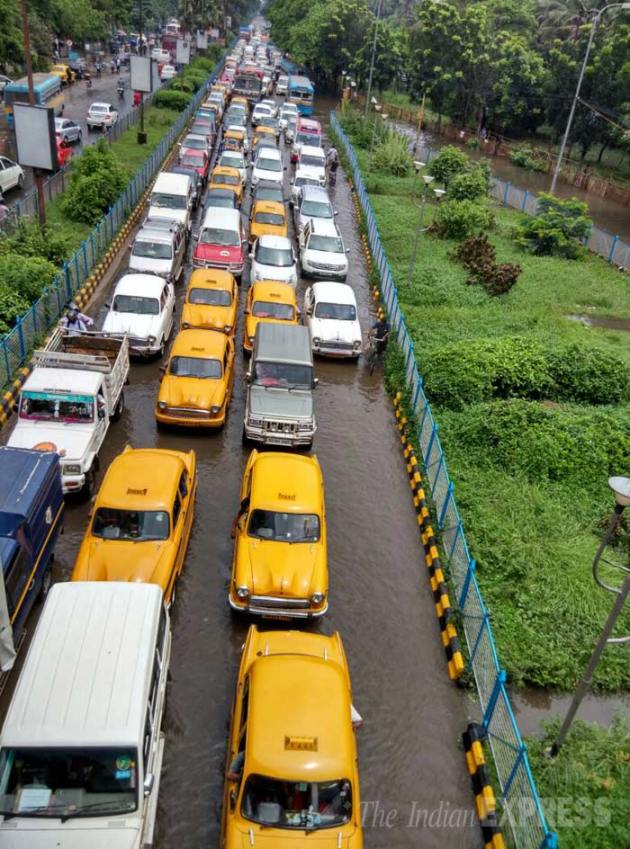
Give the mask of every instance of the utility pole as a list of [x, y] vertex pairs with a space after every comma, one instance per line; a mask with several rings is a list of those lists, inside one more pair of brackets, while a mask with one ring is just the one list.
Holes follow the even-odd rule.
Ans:
[[[27, 0], [21, 0], [21, 13], [25, 60], [27, 75], [29, 95], [29, 102], [31, 106], [35, 106], [35, 100], [31, 52], [30, 31], [28, 17]], [[33, 169], [38, 201], [38, 215], [40, 226], [43, 228], [46, 224], [46, 217], [45, 200], [43, 188], [43, 177], [39, 169]]]
[[382, 7], [382, 0], [378, 0], [377, 13], [374, 28], [374, 36], [372, 48], [371, 60], [365, 104], [365, 115], [367, 116], [369, 108], [374, 68], [378, 29]]
[[[140, 145], [146, 144], [147, 140], [147, 135], [145, 131], [144, 118], [144, 92], [140, 92], [140, 127], [137, 136], [137, 143]], [[142, 40], [144, 24], [143, 9], [143, 0], [139, 0], [139, 50], [142, 51]]]

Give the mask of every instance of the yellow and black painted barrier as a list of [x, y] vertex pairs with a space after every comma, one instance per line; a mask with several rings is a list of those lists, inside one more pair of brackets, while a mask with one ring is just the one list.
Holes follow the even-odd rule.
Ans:
[[408, 422], [401, 404], [401, 396], [398, 392], [393, 400], [400, 437], [419, 527], [434, 601], [434, 607], [440, 628], [442, 642], [446, 654], [449, 678], [457, 681], [463, 674], [465, 666], [453, 618], [454, 618], [444, 574], [440, 560], [437, 540], [432, 526], [420, 468], [409, 435]]
[[485, 733], [482, 726], [471, 722], [462, 736], [463, 740], [467, 767], [471, 780], [475, 797], [475, 804], [478, 817], [480, 821], [484, 845], [484, 849], [505, 849], [505, 843], [501, 827], [498, 821], [496, 810], [496, 798], [489, 779], [488, 770], [484, 753], [483, 744]]

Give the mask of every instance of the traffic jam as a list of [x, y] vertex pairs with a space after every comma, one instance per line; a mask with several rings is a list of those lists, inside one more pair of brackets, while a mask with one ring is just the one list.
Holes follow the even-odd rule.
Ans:
[[[104, 304], [83, 314], [74, 303], [45, 346], [34, 354], [32, 369], [21, 390], [13, 428], [0, 453], [0, 473], [8, 485], [0, 511], [0, 548], [4, 566], [7, 624], [0, 637], [0, 661], [10, 669], [34, 602], [45, 599], [30, 645], [18, 656], [21, 668], [0, 733], [0, 847], [65, 846], [70, 831], [74, 846], [139, 847], [153, 845], [167, 732], [163, 728], [172, 643], [171, 622], [199, 497], [198, 440], [222, 438], [236, 389], [243, 392], [242, 441], [247, 456], [232, 527], [233, 545], [226, 611], [249, 625], [238, 671], [228, 738], [221, 812], [221, 845], [233, 847], [290, 838], [294, 845], [314, 834], [339, 847], [362, 847], [356, 732], [363, 720], [352, 702], [349, 668], [340, 633], [326, 636], [307, 627], [327, 614], [329, 603], [326, 500], [323, 473], [313, 447], [317, 440], [317, 365], [322, 359], [357, 362], [374, 343], [373, 332], [362, 326], [333, 195], [338, 161], [335, 149], [324, 150], [322, 125], [313, 116], [314, 85], [294, 68], [285, 74], [281, 54], [261, 31], [238, 41], [166, 166], [153, 183], [144, 220], [133, 236], [125, 269], [115, 277]], [[103, 469], [98, 455], [126, 410], [125, 389], [147, 362], [160, 362], [152, 403], [155, 429], [176, 437], [179, 448], [126, 447]], [[68, 581], [51, 581], [54, 550], [63, 524], [64, 505], [89, 501], [89, 512]]]

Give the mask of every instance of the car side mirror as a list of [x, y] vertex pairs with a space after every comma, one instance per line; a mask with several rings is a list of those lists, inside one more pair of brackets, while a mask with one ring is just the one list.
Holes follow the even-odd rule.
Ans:
[[251, 371], [247, 371], [245, 375], [245, 379], [247, 383], [251, 382], [252, 378], [252, 373]]
[[250, 315], [250, 310], [245, 308], [244, 313], [245, 316]]
[[339, 210], [334, 210], [334, 216], [337, 216], [339, 214], [338, 211]]
[[111, 303], [107, 302], [105, 302], [105, 306], [107, 309], [111, 309]]
[[230, 792], [229, 795], [229, 799], [230, 809], [233, 810], [235, 809], [237, 798], [237, 794], [236, 789], [233, 788]]
[[348, 254], [350, 253], [350, 249], [345, 249], [345, 253]]
[[153, 773], [147, 773], [144, 779], [143, 788], [144, 795], [145, 797], [149, 796], [153, 788], [155, 780], [155, 777]]

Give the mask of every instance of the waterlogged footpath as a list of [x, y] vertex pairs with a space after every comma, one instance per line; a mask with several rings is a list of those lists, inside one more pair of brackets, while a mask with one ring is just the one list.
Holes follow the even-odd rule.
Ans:
[[[449, 681], [390, 402], [384, 391], [379, 370], [370, 378], [362, 359], [359, 365], [319, 360], [315, 367], [320, 382], [315, 397], [318, 426], [314, 449], [322, 466], [326, 490], [330, 578], [330, 609], [325, 618], [310, 627], [325, 633], [340, 630], [350, 665], [354, 702], [366, 721], [357, 737], [366, 847], [477, 849], [481, 840], [460, 740], [466, 721], [466, 696]], [[173, 647], [165, 724], [166, 748], [160, 791], [156, 849], [199, 849], [218, 845], [226, 742], [238, 663], [248, 624], [231, 616], [227, 596], [232, 550], [231, 523], [237, 509], [241, 479], [248, 452], [240, 443], [245, 400], [244, 361], [238, 352], [234, 393], [225, 429], [219, 433], [157, 432], [153, 413], [159, 378], [159, 361], [132, 365], [123, 418], [111, 428], [100, 460], [102, 472], [126, 444], [197, 451], [199, 482], [193, 532], [172, 615]], [[348, 281], [356, 290], [364, 333], [371, 322], [369, 288], [349, 187], [340, 174], [332, 195], [351, 264]], [[89, 506], [70, 504], [57, 553], [56, 580], [68, 579], [87, 523]], [[246, 268], [241, 288], [237, 348], [241, 345], [244, 301], [249, 275]], [[91, 313], [100, 315], [108, 293], [100, 292]], [[179, 319], [184, 283], [177, 286]], [[305, 284], [297, 286], [301, 305]], [[287, 185], [291, 172], [286, 149]]]

